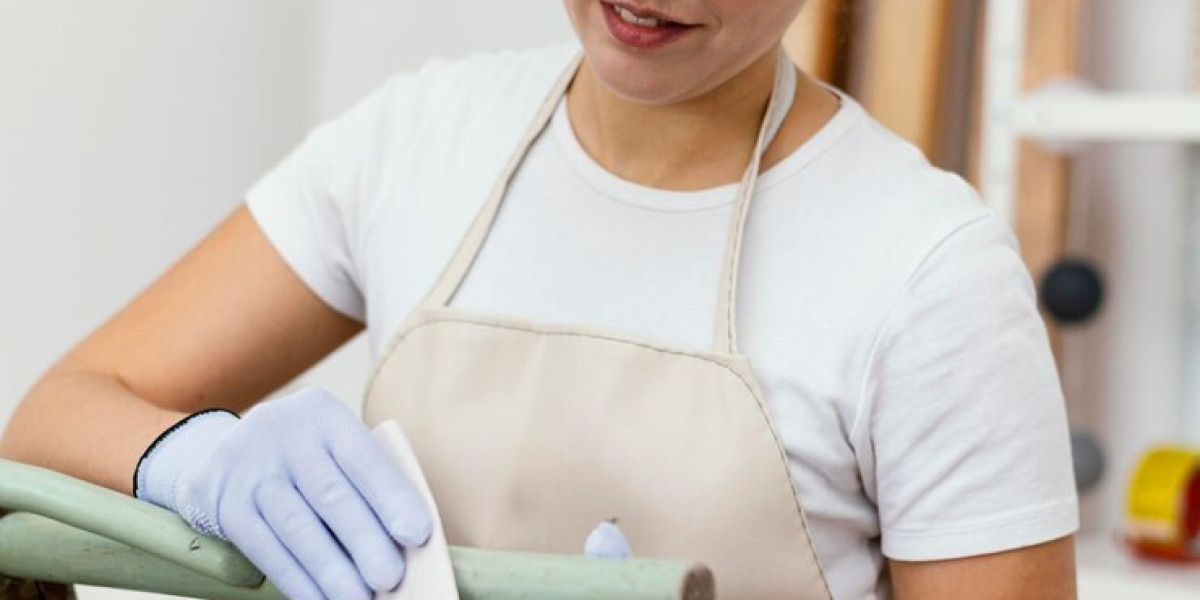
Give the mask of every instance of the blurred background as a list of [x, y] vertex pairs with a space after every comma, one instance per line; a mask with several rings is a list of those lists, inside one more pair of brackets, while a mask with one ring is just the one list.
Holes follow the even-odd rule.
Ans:
[[[1113, 538], [1126, 527], [1131, 482], [1154, 446], [1200, 447], [1200, 0], [811, 0], [785, 42], [805, 70], [850, 92], [886, 125], [911, 140], [938, 166], [961, 173], [1012, 221], [1031, 272], [1039, 284], [1076, 436], [1084, 520], [1080, 546], [1083, 598], [1197, 597], [1200, 567], [1132, 559]], [[430, 58], [537, 45], [573, 37], [560, 3], [526, 0], [502, 2], [375, 0], [109, 0], [99, 3], [76, 0], [0, 0], [0, 273], [5, 284], [0, 307], [0, 427], [32, 383], [57, 357], [146, 286], [238, 204], [244, 191], [318, 123], [339, 112], [396, 71], [413, 69]], [[360, 399], [370, 359], [364, 340], [356, 340], [296, 382], [323, 385], [346, 399]], [[131, 594], [87, 589], [84, 598], [127, 597]], [[1163, 488], [1186, 494], [1187, 481]], [[1175, 508], [1200, 511], [1183, 497]]]

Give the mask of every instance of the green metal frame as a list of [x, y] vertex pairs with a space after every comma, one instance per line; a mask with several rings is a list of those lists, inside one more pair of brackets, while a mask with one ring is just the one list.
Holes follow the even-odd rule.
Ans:
[[[258, 599], [282, 600], [283, 596], [232, 544], [197, 533], [175, 514], [116, 492], [39, 467], [0, 460], [0, 509], [15, 511], [0, 518], [0, 574], [17, 579], [101, 586], [199, 598]], [[714, 598], [713, 576], [705, 567], [671, 561], [639, 559], [623, 560], [592, 559], [576, 556], [508, 552], [452, 547], [451, 555], [461, 600], [704, 600]]]

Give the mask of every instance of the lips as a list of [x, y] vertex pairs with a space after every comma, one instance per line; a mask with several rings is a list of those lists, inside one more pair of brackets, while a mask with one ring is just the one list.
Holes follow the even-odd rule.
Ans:
[[621, 43], [635, 48], [644, 49], [660, 48], [674, 42], [696, 28], [698, 26], [674, 20], [669, 16], [656, 11], [637, 8], [624, 2], [612, 2], [602, 0], [601, 5], [607, 27], [614, 39]]

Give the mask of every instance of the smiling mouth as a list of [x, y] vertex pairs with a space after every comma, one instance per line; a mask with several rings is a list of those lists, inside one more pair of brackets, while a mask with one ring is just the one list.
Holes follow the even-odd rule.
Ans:
[[626, 45], [643, 49], [662, 47], [676, 40], [699, 26], [682, 22], [660, 12], [638, 8], [624, 2], [601, 0], [602, 7], [610, 34], [618, 41]]
[[688, 24], [675, 20], [656, 12], [637, 8], [618, 2], [604, 2], [611, 5], [618, 16], [624, 21], [631, 24], [647, 27], [656, 27], [664, 25], [674, 25], [687, 26]]

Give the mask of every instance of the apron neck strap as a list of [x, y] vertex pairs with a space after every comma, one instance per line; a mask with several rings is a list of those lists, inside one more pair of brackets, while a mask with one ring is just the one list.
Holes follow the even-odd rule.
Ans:
[[727, 243], [721, 270], [718, 307], [713, 332], [713, 351], [722, 354], [737, 354], [736, 323], [736, 301], [741, 252], [751, 205], [762, 164], [762, 157], [782, 125], [794, 101], [797, 83], [795, 66], [786, 53], [780, 49], [774, 87], [760, 128], [753, 155], [740, 184], [727, 238]]
[[[720, 279], [718, 310], [715, 320], [713, 350], [728, 355], [736, 352], [735, 316], [737, 279], [743, 238], [763, 154], [782, 124], [793, 102], [796, 86], [796, 74], [794, 65], [781, 48], [773, 91], [760, 127], [753, 155], [740, 183], [730, 225]], [[545, 129], [582, 63], [584, 54], [580, 53], [572, 59], [554, 85], [502, 171], [488, 198], [463, 238], [454, 255], [421, 305], [427, 308], [441, 308], [449, 305], [479, 253], [493, 225], [510, 183], [528, 150]]]
[[427, 308], [440, 308], [448, 306], [457, 292], [479, 253], [492, 227], [509, 185], [528, 150], [545, 129], [553, 114], [559, 101], [565, 94], [583, 59], [583, 52], [574, 56], [547, 95], [538, 112], [524, 134], [493, 187], [487, 200], [478, 213], [455, 252], [452, 258], [421, 305]]

